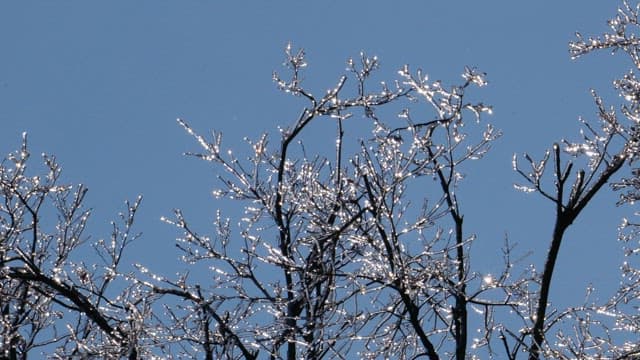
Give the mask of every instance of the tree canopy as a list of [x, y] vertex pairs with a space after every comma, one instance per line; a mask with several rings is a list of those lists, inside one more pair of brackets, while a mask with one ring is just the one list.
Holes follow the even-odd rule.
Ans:
[[[584, 303], [558, 308], [550, 297], [556, 265], [564, 260], [561, 248], [567, 232], [598, 193], [607, 193], [612, 202], [632, 209], [640, 196], [640, 172], [635, 164], [639, 153], [640, 85], [634, 72], [640, 67], [640, 42], [634, 32], [638, 25], [639, 6], [623, 2], [605, 34], [588, 38], [578, 33], [569, 46], [570, 56], [577, 58], [602, 49], [629, 58], [631, 68], [612, 84], [625, 103], [616, 109], [593, 90], [596, 121], [583, 120], [579, 141], [560, 139], [539, 156], [513, 155], [513, 169], [523, 180], [514, 188], [551, 202], [553, 211], [544, 263], [528, 264], [508, 237], [493, 259], [501, 271], [488, 274], [473, 262], [474, 230], [465, 224], [465, 199], [460, 193], [469, 163], [483, 161], [502, 132], [491, 125], [491, 99], [480, 100], [489, 75], [473, 67], [463, 68], [459, 83], [446, 84], [409, 65], [400, 66], [396, 78], [377, 83], [378, 58], [364, 53], [347, 61], [346, 73], [336, 76], [335, 85], [326, 91], [307, 88], [305, 79], [312, 76], [304, 50], [287, 45], [283, 70], [272, 74], [277, 89], [303, 103], [298, 115], [274, 134], [246, 140], [248, 152], [224, 145], [221, 131], [204, 136], [184, 119], [177, 120], [199, 149], [186, 154], [201, 160], [219, 175], [214, 196], [236, 202], [243, 210], [241, 217], [227, 217], [223, 208], [216, 212], [212, 229], [198, 229], [180, 209], [162, 219], [177, 230], [175, 254], [187, 270], [174, 275], [147, 266], [142, 258], [130, 269], [122, 257], [140, 236], [134, 224], [143, 197], [130, 201], [112, 224], [110, 238], [94, 241], [86, 231], [91, 209], [85, 206], [86, 186], [63, 184], [58, 159], [46, 153], [36, 166], [25, 133], [21, 147], [7, 156], [0, 164], [0, 358], [24, 359], [45, 353], [51, 358], [223, 358], [244, 359], [399, 358], [403, 359], [528, 358], [599, 358], [630, 359], [640, 357], [638, 304], [640, 277], [634, 258], [638, 251], [638, 224], [633, 218], [621, 219], [620, 244], [628, 259], [621, 267], [621, 281], [616, 292], [593, 298], [589, 287]], [[305, 147], [316, 126], [332, 131], [324, 149]]]

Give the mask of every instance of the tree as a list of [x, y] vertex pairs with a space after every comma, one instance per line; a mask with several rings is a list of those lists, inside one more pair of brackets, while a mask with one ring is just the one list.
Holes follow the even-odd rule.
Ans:
[[[502, 251], [502, 272], [490, 276], [473, 267], [471, 251], [476, 236], [464, 226], [464, 200], [458, 195], [467, 162], [481, 160], [501, 133], [485, 122], [492, 108], [475, 100], [475, 91], [486, 85], [485, 74], [474, 68], [464, 68], [460, 84], [448, 86], [404, 65], [395, 81], [374, 86], [379, 59], [365, 55], [347, 61], [347, 72], [320, 98], [302, 83], [307, 64], [304, 52], [289, 45], [285, 50], [287, 75], [273, 74], [278, 88], [304, 102], [304, 110], [274, 139], [266, 134], [248, 142], [251, 150], [246, 158], [222, 147], [222, 134], [214, 131], [209, 137], [201, 136], [183, 119], [178, 122], [202, 149], [190, 154], [210, 164], [221, 174], [215, 196], [241, 202], [245, 210], [237, 232], [233, 220], [217, 212], [212, 236], [195, 229], [180, 209], [164, 221], [179, 229], [177, 250], [189, 271], [171, 277], [140, 265], [134, 270], [121, 263], [128, 245], [138, 237], [131, 229], [142, 198], [127, 204], [108, 241], [89, 242], [84, 230], [91, 211], [82, 205], [87, 188], [59, 184], [60, 169], [54, 157], [44, 155], [44, 176], [27, 175], [29, 153], [25, 136], [20, 150], [8, 156], [0, 165], [0, 261], [2, 358], [22, 359], [45, 348], [54, 350], [56, 358], [268, 358], [479, 358], [636, 358], [640, 350], [633, 340], [640, 328], [635, 306], [640, 292], [639, 272], [631, 259], [624, 264], [620, 289], [604, 304], [589, 302], [566, 309], [553, 309], [549, 296], [566, 231], [595, 197], [609, 186], [621, 191], [620, 204], [631, 204], [639, 198], [640, 170], [633, 167], [638, 153], [639, 84], [632, 70], [614, 83], [625, 102], [618, 113], [593, 91], [599, 121], [584, 121], [580, 140], [555, 143], [538, 161], [525, 153], [524, 161], [514, 156], [514, 169], [525, 179], [519, 190], [536, 193], [554, 203], [555, 213], [549, 248], [540, 272], [513, 259], [513, 245], [507, 240]], [[596, 39], [579, 36], [569, 47], [575, 58], [599, 49], [623, 50], [640, 69], [639, 42], [631, 31], [638, 24], [638, 9], [625, 1], [610, 24], [612, 32]], [[334, 148], [309, 151], [304, 142], [314, 129], [332, 127]], [[638, 224], [626, 219], [620, 236], [629, 258], [637, 254]], [[78, 255], [94, 249], [97, 262], [87, 265]], [[192, 274], [210, 272], [207, 280]]]
[[[484, 74], [465, 68], [463, 84], [447, 89], [438, 82], [430, 82], [419, 70], [414, 76], [406, 66], [400, 73], [402, 80], [392, 88], [384, 84], [379, 92], [365, 93], [366, 82], [378, 65], [377, 59], [362, 55], [359, 61], [350, 60], [347, 67], [357, 83], [354, 96], [342, 97], [347, 77], [341, 77], [337, 85], [321, 98], [315, 97], [301, 86], [301, 73], [306, 64], [303, 51], [295, 52], [289, 46], [286, 52], [291, 78], [285, 80], [277, 74], [273, 77], [281, 89], [306, 100], [308, 104], [292, 127], [285, 129], [275, 150], [269, 150], [267, 135], [250, 144], [254, 151], [247, 165], [222, 149], [220, 133], [209, 140], [197, 134], [183, 121], [179, 121], [205, 151], [194, 155], [221, 167], [228, 176], [221, 177], [223, 187], [216, 194], [248, 202], [242, 231], [243, 248], [233, 250], [229, 223], [219, 218], [214, 241], [194, 231], [179, 211], [171, 222], [183, 231], [181, 249], [190, 263], [203, 262], [221, 272], [206, 294], [201, 284], [187, 285], [186, 275], [177, 280], [150, 286], [156, 293], [173, 295], [192, 302], [194, 306], [175, 322], [183, 324], [206, 303], [205, 325], [214, 320], [219, 324], [219, 336], [227, 341], [217, 355], [241, 353], [246, 357], [254, 357], [256, 351], [290, 359], [336, 357], [358, 348], [362, 357], [393, 356], [399, 354], [408, 358], [422, 354], [434, 358], [452, 339], [456, 343], [455, 352], [463, 357], [467, 348], [467, 302], [475, 302], [484, 289], [475, 290], [474, 297], [467, 293], [467, 285], [476, 277], [468, 270], [465, 252], [472, 240], [463, 234], [462, 219], [455, 190], [461, 176], [457, 168], [468, 159], [481, 158], [498, 134], [491, 126], [486, 126], [479, 139], [466, 145], [467, 135], [461, 130], [468, 115], [479, 121], [482, 113], [490, 112], [490, 106], [465, 102], [465, 93], [472, 85], [485, 86]], [[336, 125], [335, 160], [320, 156], [306, 157], [304, 147], [297, 152], [293, 145], [312, 122], [329, 120]], [[423, 97], [434, 108], [435, 120], [415, 121], [407, 108], [402, 110], [403, 126], [394, 128], [378, 116], [377, 108], [414, 97]], [[356, 111], [361, 111], [373, 129], [373, 139], [361, 142], [351, 150], [345, 143], [345, 125]], [[434, 176], [438, 184], [436, 201], [412, 204], [406, 194], [432, 182]], [[455, 227], [453, 234], [445, 234], [433, 224], [448, 215]], [[216, 341], [214, 336], [209, 340], [204, 336], [201, 345], [206, 352]], [[248, 334], [242, 336], [231, 329], [238, 329]], [[192, 329], [181, 328], [182, 333], [193, 333]], [[265, 319], [264, 312], [275, 317]]]
[[53, 358], [83, 358], [109, 355], [115, 358], [123, 356], [134, 358], [145, 354], [138, 345], [156, 341], [148, 334], [154, 331], [153, 316], [150, 312], [151, 302], [144, 290], [129, 274], [123, 272], [121, 262], [125, 247], [139, 236], [131, 232], [134, 220], [141, 198], [132, 203], [126, 202], [126, 211], [120, 214], [120, 223], [113, 222], [109, 241], [100, 240], [90, 245], [95, 262], [88, 264], [80, 258], [83, 250], [86, 256], [88, 237], [84, 232], [91, 211], [82, 205], [88, 189], [81, 185], [75, 186], [60, 184], [61, 169], [54, 156], [43, 154], [43, 175], [29, 176], [27, 172], [29, 156], [26, 133], [22, 140], [21, 149], [9, 155], [0, 165], [0, 190], [2, 197], [0, 208], [0, 301], [0, 330], [1, 334], [0, 359], [26, 359], [28, 354], [36, 353], [40, 348], [54, 349]]

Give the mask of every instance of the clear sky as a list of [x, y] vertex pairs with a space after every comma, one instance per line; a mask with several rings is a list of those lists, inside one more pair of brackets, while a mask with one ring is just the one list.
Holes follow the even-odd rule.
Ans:
[[[264, 130], [276, 135], [278, 125], [286, 126], [295, 120], [304, 103], [278, 92], [271, 79], [272, 71], [280, 70], [286, 42], [306, 49], [310, 65], [306, 75], [307, 85], [317, 94], [334, 85], [345, 68], [345, 61], [362, 51], [380, 58], [382, 65], [379, 78], [391, 80], [405, 62], [448, 84], [459, 82], [464, 65], [475, 66], [488, 73], [489, 86], [473, 93], [484, 102], [494, 106], [494, 115], [487, 119], [504, 133], [486, 159], [469, 166], [461, 194], [467, 232], [479, 235], [474, 248], [479, 270], [489, 271], [500, 262], [498, 247], [507, 233], [523, 253], [531, 249], [534, 254], [525, 260], [541, 268], [541, 256], [548, 245], [552, 226], [553, 207], [536, 195], [526, 195], [513, 190], [512, 184], [519, 180], [511, 168], [512, 153], [529, 152], [538, 158], [553, 141], [578, 137], [580, 115], [595, 120], [595, 109], [588, 90], [595, 87], [613, 105], [619, 101], [610, 84], [631, 65], [624, 57], [601, 54], [571, 61], [567, 46], [576, 31], [594, 35], [606, 30], [606, 20], [615, 14], [617, 1], [383, 1], [115, 1], [7, 1], [0, 4], [0, 151], [3, 155], [19, 147], [21, 133], [27, 130], [34, 161], [41, 152], [56, 154], [63, 167], [66, 182], [87, 184], [89, 191], [87, 205], [95, 209], [89, 232], [95, 239], [108, 236], [108, 223], [122, 207], [123, 201], [144, 195], [137, 229], [145, 235], [132, 249], [130, 259], [159, 269], [178, 262], [173, 245], [176, 231], [158, 219], [178, 207], [206, 233], [217, 208], [230, 206], [211, 197], [216, 175], [207, 164], [181, 155], [198, 147], [174, 121], [180, 116], [203, 134], [212, 129], [224, 131], [227, 146], [243, 148], [242, 137], [256, 137]], [[580, 302], [586, 283], [607, 290], [618, 281], [617, 268], [622, 259], [616, 228], [627, 209], [614, 209], [615, 196], [608, 192], [600, 195], [569, 234], [560, 255], [556, 285], [552, 290], [557, 302]], [[310, 139], [331, 146], [333, 139]]]

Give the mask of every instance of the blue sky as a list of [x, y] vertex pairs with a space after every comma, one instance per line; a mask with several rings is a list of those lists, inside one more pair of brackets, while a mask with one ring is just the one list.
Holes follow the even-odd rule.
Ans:
[[[27, 130], [33, 155], [45, 152], [58, 155], [67, 182], [87, 184], [89, 191], [87, 205], [95, 209], [90, 231], [96, 239], [108, 236], [108, 222], [122, 207], [123, 201], [144, 194], [137, 230], [145, 235], [132, 249], [131, 260], [159, 268], [177, 262], [173, 245], [176, 231], [158, 220], [178, 207], [205, 232], [218, 208], [230, 205], [215, 201], [210, 194], [216, 183], [214, 171], [206, 164], [181, 154], [198, 148], [174, 120], [182, 117], [203, 134], [212, 128], [224, 132], [227, 146], [242, 149], [244, 136], [256, 138], [264, 130], [276, 135], [278, 125], [291, 124], [304, 104], [277, 91], [271, 79], [272, 71], [281, 69], [284, 45], [290, 42], [306, 49], [310, 65], [306, 77], [307, 85], [317, 94], [332, 86], [344, 71], [346, 60], [362, 51], [381, 58], [380, 79], [396, 79], [396, 72], [405, 62], [446, 83], [458, 83], [465, 64], [488, 72], [489, 86], [473, 93], [484, 102], [494, 106], [494, 115], [487, 119], [504, 133], [486, 159], [470, 165], [461, 192], [467, 230], [480, 236], [474, 248], [480, 269], [490, 270], [500, 260], [496, 255], [506, 233], [523, 253], [530, 249], [535, 254], [525, 260], [539, 266], [551, 232], [552, 206], [536, 195], [518, 194], [511, 185], [519, 180], [510, 168], [513, 152], [540, 156], [551, 143], [564, 137], [577, 139], [579, 115], [595, 120], [595, 109], [588, 90], [595, 87], [612, 105], [619, 101], [610, 84], [631, 65], [623, 57], [600, 54], [572, 61], [566, 49], [576, 30], [589, 35], [603, 32], [618, 3], [614, 1], [469, 1], [352, 1], [305, 2], [301, 1], [119, 1], [18, 1], [0, 3], [0, 153], [5, 154], [19, 147], [21, 133]], [[584, 286], [592, 281], [598, 288], [609, 289], [618, 282], [617, 267], [622, 259], [615, 233], [621, 217], [631, 209], [615, 209], [613, 194], [600, 195], [569, 234], [561, 252], [554, 292], [559, 303], [581, 301]]]

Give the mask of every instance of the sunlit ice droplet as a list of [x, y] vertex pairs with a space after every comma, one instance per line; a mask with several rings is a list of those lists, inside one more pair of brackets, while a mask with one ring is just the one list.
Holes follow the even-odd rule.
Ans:
[[493, 286], [495, 282], [495, 280], [491, 274], [488, 274], [483, 277], [483, 283], [487, 286]]

